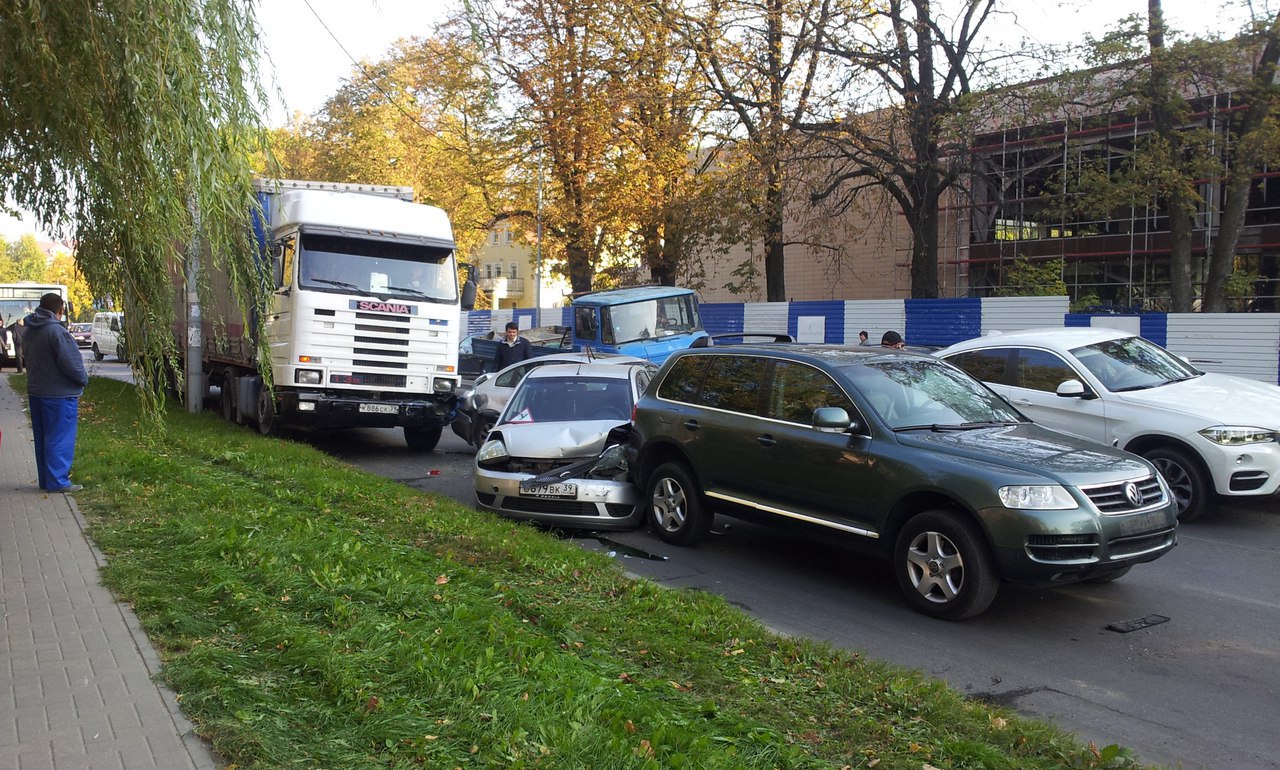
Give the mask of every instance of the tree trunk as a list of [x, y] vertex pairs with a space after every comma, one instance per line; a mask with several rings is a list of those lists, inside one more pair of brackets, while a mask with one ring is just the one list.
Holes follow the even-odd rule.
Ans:
[[906, 213], [912, 224], [912, 249], [910, 269], [911, 287], [910, 294], [913, 299], [935, 299], [939, 297], [938, 270], [938, 249], [939, 215], [936, 195], [928, 195], [924, 201], [919, 202], [913, 210]]
[[[1150, 55], [1150, 74], [1149, 93], [1154, 134], [1163, 142], [1164, 162], [1172, 169], [1179, 169], [1182, 151], [1181, 139], [1175, 114], [1177, 95], [1173, 90], [1173, 77], [1164, 38], [1165, 26], [1160, 0], [1148, 0], [1148, 39]], [[1191, 312], [1193, 299], [1191, 284], [1190, 255], [1192, 228], [1192, 196], [1184, 184], [1191, 185], [1191, 181], [1178, 179], [1172, 189], [1164, 190], [1170, 226], [1170, 312]]]
[[1280, 13], [1272, 18], [1266, 33], [1266, 44], [1250, 84], [1247, 109], [1232, 145], [1232, 156], [1227, 159], [1228, 166], [1224, 192], [1224, 200], [1218, 229], [1209, 258], [1203, 305], [1203, 312], [1225, 312], [1227, 308], [1226, 284], [1235, 267], [1236, 248], [1244, 226], [1253, 172], [1258, 162], [1251, 149], [1251, 135], [1260, 129], [1269, 115], [1274, 89], [1273, 81], [1280, 56]]
[[1171, 245], [1170, 254], [1170, 312], [1187, 313], [1193, 310], [1194, 295], [1191, 276], [1191, 250], [1193, 223], [1191, 204], [1185, 191], [1176, 190], [1168, 197]]
[[764, 232], [765, 257], [764, 264], [766, 284], [766, 300], [770, 302], [782, 302], [787, 301], [784, 266], [784, 200], [781, 177], [780, 162], [775, 159], [767, 171]]

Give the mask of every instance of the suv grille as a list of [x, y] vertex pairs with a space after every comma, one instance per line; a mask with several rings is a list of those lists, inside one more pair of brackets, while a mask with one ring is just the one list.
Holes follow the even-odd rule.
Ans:
[[1094, 558], [1097, 545], [1097, 536], [1090, 534], [1080, 535], [1028, 535], [1026, 547], [1029, 553], [1036, 561], [1051, 562], [1065, 562], [1086, 561]]
[[[1153, 475], [1141, 480], [1080, 488], [1101, 513], [1105, 515], [1125, 514], [1164, 504], [1166, 500], [1158, 478]], [[1135, 495], [1131, 498], [1127, 489], [1132, 483]]]

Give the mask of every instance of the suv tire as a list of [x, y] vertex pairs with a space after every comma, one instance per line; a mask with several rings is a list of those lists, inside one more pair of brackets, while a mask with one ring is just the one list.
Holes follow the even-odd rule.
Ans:
[[935, 509], [921, 513], [909, 519], [898, 534], [893, 551], [893, 566], [900, 587], [909, 603], [924, 614], [947, 620], [959, 620], [979, 614], [991, 604], [999, 588], [999, 580], [992, 563], [988, 548], [978, 528], [959, 514]]
[[661, 465], [651, 474], [646, 489], [646, 514], [655, 533], [665, 542], [680, 545], [692, 544], [703, 538], [710, 529], [713, 516], [705, 507], [702, 496], [688, 468], [679, 462], [669, 462]]
[[1206, 502], [1209, 492], [1205, 477], [1195, 460], [1182, 451], [1171, 447], [1156, 447], [1141, 454], [1155, 466], [1168, 484], [1177, 504], [1179, 522], [1190, 522], [1200, 517], [1205, 512]]

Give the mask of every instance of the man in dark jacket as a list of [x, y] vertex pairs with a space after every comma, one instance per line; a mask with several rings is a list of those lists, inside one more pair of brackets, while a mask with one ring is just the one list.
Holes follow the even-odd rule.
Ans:
[[68, 330], [59, 321], [64, 305], [62, 297], [54, 292], [41, 296], [39, 307], [24, 319], [25, 329], [22, 338], [25, 362], [28, 372], [28, 393], [39, 485], [40, 489], [55, 492], [73, 492], [82, 489], [81, 485], [71, 483], [69, 476], [74, 455], [78, 418], [78, 399], [89, 380], [78, 346]]
[[513, 363], [526, 360], [532, 357], [532, 346], [529, 340], [518, 335], [519, 329], [517, 324], [513, 322], [508, 322], [505, 328], [505, 339], [499, 341], [494, 359], [494, 372], [499, 371]]

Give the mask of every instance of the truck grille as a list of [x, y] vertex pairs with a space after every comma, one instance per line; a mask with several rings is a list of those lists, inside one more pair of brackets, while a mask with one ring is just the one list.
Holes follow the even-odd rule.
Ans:
[[337, 385], [347, 385], [384, 388], [398, 388], [402, 389], [407, 387], [407, 381], [404, 376], [379, 373], [357, 373], [350, 375], [330, 375], [330, 383]]
[[307, 320], [312, 341], [311, 354], [319, 357], [335, 372], [328, 377], [330, 385], [366, 388], [397, 389], [430, 389], [429, 380], [445, 372], [443, 365], [450, 355], [450, 324], [418, 315], [322, 308], [317, 308]]
[[[1103, 515], [1123, 514], [1155, 507], [1165, 504], [1166, 500], [1164, 493], [1157, 477], [1153, 475], [1144, 479], [1089, 487], [1080, 488]], [[1133, 485], [1136, 501], [1130, 498], [1127, 487]]]

